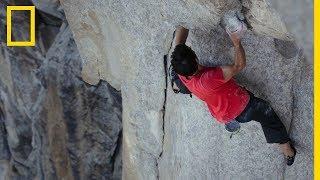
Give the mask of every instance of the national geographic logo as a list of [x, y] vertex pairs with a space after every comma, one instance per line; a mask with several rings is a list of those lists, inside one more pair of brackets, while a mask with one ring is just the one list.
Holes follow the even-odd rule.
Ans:
[[[35, 6], [7, 6], [7, 46], [35, 46]], [[12, 41], [12, 35], [11, 37], [12, 31], [12, 11], [30, 11], [30, 41]]]

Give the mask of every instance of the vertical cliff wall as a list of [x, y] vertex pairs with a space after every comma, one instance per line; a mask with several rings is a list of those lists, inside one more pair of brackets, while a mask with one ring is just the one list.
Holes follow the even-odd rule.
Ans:
[[314, 0], [286, 0], [280, 1], [274, 0], [270, 0], [272, 5], [280, 14], [285, 23], [290, 31], [294, 36], [296, 40], [299, 45], [303, 50], [308, 62], [312, 65], [313, 59], [313, 41], [314, 37], [313, 32], [314, 31], [313, 26], [314, 19], [313, 15], [314, 9], [313, 4], [314, 6]]
[[[37, 2], [37, 18], [36, 35], [37, 43], [35, 47], [6, 47], [5, 31], [0, 31], [0, 147], [0, 179], [69, 179], [121, 179], [121, 142], [122, 122], [121, 113], [122, 109], [120, 93], [104, 81], [99, 81], [98, 85], [93, 86], [83, 81], [81, 77], [82, 62], [70, 28], [57, 1], [52, 5], [47, 1]], [[18, 40], [28, 40], [29, 12], [13, 12], [13, 39]], [[0, 27], [6, 27], [5, 14], [6, 5], [29, 5], [33, 3], [25, 1], [0, 2]]]
[[[7, 4], [27, 5], [33, 3], [38, 8], [37, 25], [37, 45], [33, 48], [7, 48], [5, 42], [5, 34], [1, 30], [0, 63], [0, 174], [3, 179], [121, 179], [130, 180], [179, 179], [312, 179], [312, 132], [313, 128], [312, 101], [312, 47], [310, 43], [312, 19], [304, 18], [303, 9], [310, 9], [310, 0], [304, 0], [294, 4], [292, 0], [275, 1], [271, 0], [179, 0], [175, 1], [141, 0], [137, 1], [123, 0], [98, 1], [77, 0], [35, 0], [0, 0], [0, 25], [5, 28], [5, 8]], [[227, 35], [220, 25], [221, 18], [224, 14], [243, 11], [250, 29], [243, 39], [243, 43], [247, 57], [247, 68], [235, 78], [257, 95], [270, 101], [284, 123], [297, 147], [298, 153], [295, 164], [291, 167], [287, 167], [277, 145], [266, 144], [261, 127], [258, 123], [252, 122], [243, 125], [240, 133], [230, 138], [224, 127], [213, 119], [204, 104], [195, 97], [174, 94], [168, 84], [166, 56], [172, 51], [173, 31], [177, 25], [183, 25], [190, 29], [190, 34], [187, 44], [193, 48], [199, 57], [201, 64], [211, 66], [231, 63], [233, 58], [233, 48]], [[28, 17], [27, 13], [18, 13], [14, 20], [14, 38], [27, 39]], [[284, 4], [294, 7], [292, 11], [285, 9]], [[121, 153], [123, 161], [121, 165]]]
[[[233, 0], [224, 1], [216, 0], [155, 1], [86, 1], [62, 0], [62, 4], [84, 61], [83, 77], [90, 83], [95, 84], [100, 78], [109, 81], [117, 88], [121, 88], [123, 102], [124, 150], [123, 179], [199, 179], [240, 178], [249, 179], [262, 178], [269, 179], [294, 178], [312, 179], [312, 65], [306, 59], [301, 47], [294, 42], [295, 37], [287, 28], [281, 15], [271, 5], [269, 1]], [[253, 122], [243, 125], [241, 133], [230, 139], [223, 127], [210, 116], [204, 104], [196, 98], [173, 94], [167, 83], [164, 55], [169, 54], [174, 28], [180, 24], [190, 28], [191, 32], [187, 43], [196, 51], [201, 64], [208, 65], [226, 64], [232, 61], [232, 47], [227, 35], [219, 25], [221, 16], [232, 11], [243, 11], [251, 29], [243, 39], [248, 61], [246, 69], [235, 78], [258, 96], [269, 100], [286, 126], [297, 146], [298, 154], [294, 167], [286, 167], [282, 155], [277, 146], [266, 144], [261, 128], [258, 124]], [[117, 74], [120, 68], [121, 74]]]

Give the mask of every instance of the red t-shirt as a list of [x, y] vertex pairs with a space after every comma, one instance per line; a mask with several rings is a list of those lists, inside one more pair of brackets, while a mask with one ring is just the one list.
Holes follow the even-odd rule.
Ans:
[[181, 80], [192, 93], [202, 100], [205, 101], [213, 117], [215, 117], [218, 121], [222, 123], [226, 123], [234, 119], [242, 113], [249, 101], [250, 97], [248, 92], [242, 87], [238, 85], [234, 79], [227, 81], [224, 80], [222, 68], [218, 67], [206, 67], [197, 74], [193, 76], [189, 80], [183, 76], [179, 76]]

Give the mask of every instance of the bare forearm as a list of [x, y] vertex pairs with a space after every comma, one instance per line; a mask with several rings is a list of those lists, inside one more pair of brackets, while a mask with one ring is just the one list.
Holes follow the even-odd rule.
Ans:
[[181, 44], [185, 44], [186, 41], [188, 36], [189, 30], [181, 26], [180, 26], [176, 29], [175, 36], [175, 43], [176, 45]]
[[240, 41], [239, 43], [235, 45], [235, 58], [234, 65], [236, 69], [237, 67], [238, 71], [239, 71], [243, 69], [246, 65], [246, 61], [245, 52], [243, 47]]
[[240, 37], [236, 36], [238, 35], [234, 33], [230, 35], [230, 37], [231, 39], [235, 48], [234, 64], [232, 65], [223, 66], [221, 67], [223, 72], [224, 78], [227, 81], [240, 72], [246, 65], [246, 61], [245, 52], [243, 46], [242, 46]]

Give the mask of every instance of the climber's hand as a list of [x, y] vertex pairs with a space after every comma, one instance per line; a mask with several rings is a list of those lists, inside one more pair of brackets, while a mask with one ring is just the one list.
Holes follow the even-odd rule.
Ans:
[[176, 28], [175, 35], [175, 45], [181, 44], [185, 44], [186, 41], [188, 36], [189, 30], [183, 27], [183, 26], [179, 26]]

